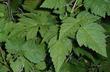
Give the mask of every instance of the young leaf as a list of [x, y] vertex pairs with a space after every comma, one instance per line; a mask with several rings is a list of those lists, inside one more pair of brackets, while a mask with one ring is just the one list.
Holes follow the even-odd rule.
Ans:
[[77, 33], [77, 40], [80, 46], [85, 45], [85, 46], [90, 48], [91, 49], [104, 56], [107, 57], [106, 50], [106, 40], [105, 39], [106, 37], [104, 33], [105, 31], [101, 26], [95, 23], [90, 23], [92, 24], [88, 24], [86, 25], [81, 27]]

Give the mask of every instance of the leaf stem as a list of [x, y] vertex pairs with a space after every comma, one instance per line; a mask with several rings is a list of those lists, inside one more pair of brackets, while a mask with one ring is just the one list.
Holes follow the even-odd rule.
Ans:
[[77, 2], [77, 0], [76, 0], [72, 8], [71, 13], [73, 13], [75, 9]]

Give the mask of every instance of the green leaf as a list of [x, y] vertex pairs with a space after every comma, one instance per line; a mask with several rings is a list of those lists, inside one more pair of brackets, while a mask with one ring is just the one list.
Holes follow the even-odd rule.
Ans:
[[52, 38], [56, 35], [57, 35], [58, 30], [58, 26], [54, 25], [47, 25], [45, 26], [40, 26], [40, 31], [41, 35], [43, 38], [42, 42], [47, 42], [48, 43], [51, 39]]
[[66, 54], [67, 56], [72, 49], [72, 44], [70, 40], [69, 39], [57, 40], [56, 41], [56, 37], [54, 37], [54, 39], [53, 37], [49, 43], [49, 45], [50, 51], [49, 49], [50, 55], [52, 58], [52, 59], [56, 72], [60, 72], [59, 71], [66, 58]]
[[6, 10], [6, 6], [4, 4], [0, 4], [0, 17], [4, 17], [5, 15]]
[[104, 33], [106, 31], [102, 28], [103, 27], [95, 23], [90, 23], [92, 24], [88, 24], [86, 25], [81, 27], [77, 33], [77, 40], [80, 46], [84, 45], [85, 46], [90, 48], [91, 49], [104, 56], [107, 57], [106, 50], [106, 40], [105, 39], [106, 37]]
[[38, 31], [39, 26], [38, 25], [37, 21], [36, 21], [33, 19], [23, 16], [19, 19], [21, 21], [15, 25], [15, 27], [11, 33], [10, 32], [9, 38], [12, 38], [14, 35], [14, 37], [23, 38], [26, 36], [27, 40], [31, 39], [35, 39], [36, 36]]
[[2, 31], [4, 27], [6, 22], [4, 21], [7, 21], [3, 18], [0, 18], [0, 33]]
[[[37, 24], [42, 25], [51, 25], [56, 24], [56, 17], [50, 14], [49, 12], [45, 11], [33, 11], [33, 13], [25, 13], [24, 16], [25, 17], [29, 18], [35, 21]], [[23, 22], [23, 19], [19, 19], [22, 20]], [[26, 21], [25, 20], [25, 22], [26, 22]], [[27, 20], [27, 22], [28, 22], [28, 21]]]
[[11, 31], [8, 37], [9, 39], [12, 38], [21, 38], [21, 39], [25, 37], [26, 35], [26, 28], [24, 24], [23, 23], [19, 23], [17, 24], [16, 24], [13, 30], [14, 31]]
[[42, 61], [44, 61], [45, 55], [45, 51], [44, 46], [46, 45], [42, 44], [40, 45], [36, 44], [34, 40], [29, 40], [24, 44], [23, 48], [23, 52], [25, 57], [29, 60], [34, 63], [38, 63]]
[[[107, 40], [107, 52], [108, 60], [110, 60], [110, 37], [108, 37]], [[109, 33], [109, 35], [110, 35], [110, 34]]]
[[43, 70], [47, 67], [46, 66], [45, 62], [41, 62], [35, 65], [38, 70]]
[[27, 36], [27, 40], [31, 39], [35, 39], [37, 35], [38, 29], [37, 27], [32, 27], [34, 28], [30, 28], [27, 33], [26, 38]]
[[8, 35], [12, 30], [13, 32], [14, 26], [15, 28], [15, 23], [14, 23], [10, 21], [4, 21], [7, 23], [5, 23], [3, 28], [3, 32], [8, 36]]
[[62, 7], [66, 5], [66, 0], [51, 0], [53, 1], [49, 0], [45, 0], [43, 4], [42, 3], [41, 7], [52, 8], [58, 8]]
[[5, 43], [7, 51], [12, 53], [21, 52], [22, 51], [22, 47], [24, 43], [24, 39], [20, 39], [16, 38], [18, 39], [14, 38], [16, 39], [12, 38], [12, 39], [6, 41], [6, 45]]
[[72, 65], [68, 63], [64, 63], [60, 70], [60, 72], [74, 72], [72, 71], [77, 72], [75, 71], [76, 69], [77, 68], [74, 69], [73, 65]]
[[8, 68], [1, 64], [0, 65], [0, 72], [8, 72], [10, 70]]
[[4, 42], [8, 39], [8, 35], [13, 29], [15, 24], [13, 22], [5, 20], [4, 18], [1, 18], [0, 23], [0, 42]]
[[76, 53], [77, 51], [77, 55], [79, 56], [82, 55], [80, 56], [85, 56], [92, 61], [95, 62], [95, 60], [91, 53], [90, 53], [82, 48], [76, 48], [75, 51]]
[[24, 64], [25, 64], [24, 68], [25, 72], [32, 72], [30, 71], [35, 72], [33, 63], [32, 63], [27, 60], [25, 60]]
[[7, 37], [6, 34], [2, 33], [0, 33], [0, 42], [2, 42], [6, 41]]
[[110, 65], [110, 61], [109, 60], [107, 61], [102, 62], [100, 67], [99, 70], [101, 72], [110, 72], [110, 67], [109, 69]]
[[16, 72], [22, 72], [24, 67], [24, 62], [22, 58], [23, 57], [19, 57], [15, 62], [11, 62], [11, 64], [10, 64], [13, 71]]
[[[49, 14], [51, 13], [47, 12], [37, 11], [39, 12], [29, 13], [24, 14], [24, 16], [20, 18], [20, 21], [22, 25], [23, 23], [26, 28], [25, 29], [27, 33], [26, 34], [27, 39], [35, 39], [36, 36], [39, 28], [40, 26], [40, 31], [42, 38], [43, 36], [43, 41], [47, 41], [53, 36], [57, 33], [57, 29], [58, 29], [56, 25], [53, 24], [56, 24], [56, 21], [54, 16], [53, 16]], [[23, 31], [22, 29], [21, 31]]]
[[84, 0], [84, 4], [87, 10], [88, 9], [90, 8], [92, 13], [93, 13], [100, 16], [105, 17], [106, 13], [109, 15], [110, 15], [110, 0]]
[[86, 67], [83, 65], [85, 64], [77, 63], [77, 65], [68, 63], [64, 63], [61, 69], [60, 68], [60, 72], [86, 72]]
[[85, 12], [82, 12], [79, 14], [78, 15], [76, 18], [70, 17], [67, 18], [63, 20], [63, 24], [61, 26], [60, 35], [60, 39], [62, 39], [64, 37], [69, 37], [67, 36], [71, 37], [75, 37], [75, 35], [81, 24], [82, 25], [83, 25], [94, 22], [100, 18], [89, 13], [84, 11]]
[[66, 5], [68, 4], [70, 0], [45, 0], [41, 6], [42, 7], [44, 8], [55, 9], [54, 11], [55, 13], [64, 14], [66, 10], [65, 9]]
[[15, 12], [19, 6], [20, 6], [23, 1], [24, 0], [11, 0], [10, 3], [10, 8], [11, 8], [13, 12]]
[[37, 1], [39, 0], [24, 0], [24, 2], [23, 6], [26, 10], [31, 11], [35, 9], [37, 5]]

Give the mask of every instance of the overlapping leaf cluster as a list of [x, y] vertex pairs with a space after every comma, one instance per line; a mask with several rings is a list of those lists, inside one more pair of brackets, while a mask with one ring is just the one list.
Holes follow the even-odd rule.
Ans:
[[[9, 0], [3, 1], [5, 0], [0, 0], [0, 72], [90, 72], [107, 71], [106, 67], [110, 65], [109, 61], [110, 59], [109, 60], [110, 53], [109, 55], [110, 47], [109, 41], [110, 29], [110, 20], [109, 22], [110, 16], [109, 18], [110, 12], [110, 1], [108, 0], [55, 0]], [[100, 64], [101, 66], [97, 65]]]

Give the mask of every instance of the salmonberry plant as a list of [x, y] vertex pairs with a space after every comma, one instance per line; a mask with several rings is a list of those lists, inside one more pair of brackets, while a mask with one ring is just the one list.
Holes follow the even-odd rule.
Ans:
[[110, 19], [110, 0], [0, 0], [0, 72], [110, 72]]

